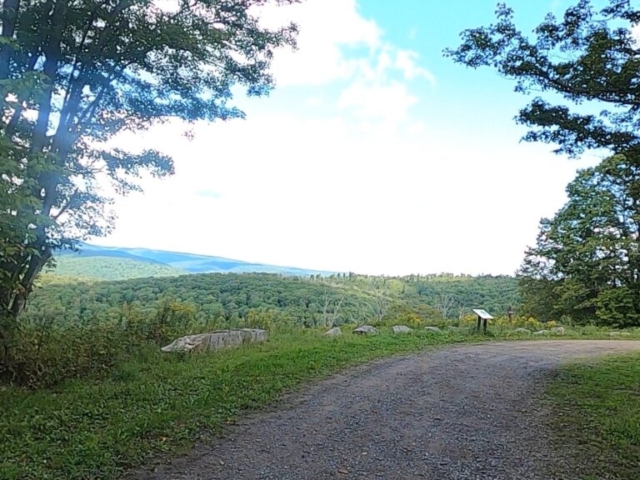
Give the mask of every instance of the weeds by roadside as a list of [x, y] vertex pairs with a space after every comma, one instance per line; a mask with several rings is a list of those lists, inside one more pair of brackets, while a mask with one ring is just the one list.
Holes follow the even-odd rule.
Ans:
[[557, 441], [581, 446], [577, 454], [582, 455], [585, 462], [602, 473], [601, 477], [596, 472], [594, 478], [615, 478], [625, 480], [636, 480], [640, 475], [640, 355], [635, 353], [598, 359], [593, 362], [567, 365], [558, 375], [548, 390], [547, 400], [554, 414], [550, 420], [550, 426], [558, 435]]

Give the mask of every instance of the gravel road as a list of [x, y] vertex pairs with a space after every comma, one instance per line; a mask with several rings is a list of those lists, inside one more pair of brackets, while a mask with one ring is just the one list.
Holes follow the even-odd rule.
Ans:
[[640, 351], [640, 341], [534, 341], [492, 343], [456, 346], [405, 357], [384, 360], [331, 377], [287, 398], [275, 410], [248, 417], [227, 431], [226, 437], [213, 445], [199, 447], [186, 457], [136, 476], [144, 480], [193, 479], [239, 480], [406, 479], [524, 480], [543, 479], [583, 479], [584, 462], [581, 469], [569, 446], [564, 452], [553, 448], [543, 425], [548, 412], [538, 401], [546, 383], [557, 366], [563, 361], [636, 349]]

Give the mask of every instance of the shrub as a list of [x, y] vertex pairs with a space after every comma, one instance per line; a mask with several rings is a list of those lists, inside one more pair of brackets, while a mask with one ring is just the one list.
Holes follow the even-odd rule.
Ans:
[[13, 383], [31, 388], [53, 386], [66, 379], [102, 373], [111, 369], [131, 347], [126, 343], [132, 340], [114, 325], [95, 325], [88, 327], [69, 325], [59, 328], [49, 319], [45, 319], [41, 325], [33, 324], [22, 326], [17, 331], [14, 344], [5, 357], [0, 367], [0, 378], [6, 382]]
[[388, 327], [396, 325], [405, 325], [412, 328], [419, 328], [428, 324], [430, 325], [439, 323], [446, 324], [447, 322], [441, 318], [435, 310], [427, 306], [410, 306], [406, 304], [397, 302], [391, 305], [391, 306], [380, 321], [372, 321], [370, 324], [377, 327]]
[[530, 329], [537, 330], [541, 329], [543, 325], [542, 324], [541, 322], [534, 318], [530, 317], [531, 318], [527, 318], [524, 322], [524, 327]]
[[13, 344], [0, 361], [0, 380], [30, 388], [55, 386], [65, 379], [104, 375], [124, 360], [136, 355], [148, 345], [156, 347], [168, 343], [178, 337], [193, 333], [200, 333], [208, 327], [195, 321], [195, 310], [191, 305], [175, 302], [166, 302], [152, 315], [145, 315], [125, 306], [119, 320], [107, 322], [88, 321], [83, 324], [71, 324], [61, 321], [57, 315], [43, 315], [20, 325], [16, 332]]

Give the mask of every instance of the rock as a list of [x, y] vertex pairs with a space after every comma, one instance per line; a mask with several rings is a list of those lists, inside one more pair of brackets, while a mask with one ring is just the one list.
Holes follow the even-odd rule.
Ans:
[[514, 330], [513, 333], [524, 334], [525, 334], [529, 335], [533, 333], [528, 329], [524, 328], [518, 328]]
[[454, 332], [461, 332], [463, 329], [459, 327], [451, 326], [447, 326], [446, 329], [447, 331]]
[[410, 333], [413, 331], [411, 328], [402, 325], [392, 326], [392, 330], [394, 334], [403, 334]]
[[341, 336], [343, 333], [340, 327], [334, 327], [327, 331], [324, 335], [333, 337], [337, 336]]
[[551, 329], [551, 333], [553, 333], [557, 335], [565, 335], [566, 332], [564, 327], [555, 327]]
[[425, 327], [425, 330], [436, 333], [443, 333], [441, 329], [437, 327], [433, 326], [429, 326]]
[[237, 330], [227, 330], [195, 335], [191, 335], [179, 338], [170, 344], [160, 349], [165, 352], [187, 352], [196, 350], [203, 351], [214, 351], [244, 344], [262, 342], [267, 339], [267, 331], [258, 329], [241, 329]]
[[353, 332], [354, 334], [365, 335], [373, 335], [378, 334], [378, 330], [375, 328], [371, 326], [366, 325], [356, 328]]
[[542, 330], [540, 331], [535, 332], [532, 334], [538, 336], [545, 335], [549, 335], [550, 333], [550, 331], [548, 330]]
[[611, 337], [616, 337], [623, 336], [627, 337], [631, 335], [629, 332], [622, 332], [612, 331], [614, 332], [610, 332], [609, 335]]

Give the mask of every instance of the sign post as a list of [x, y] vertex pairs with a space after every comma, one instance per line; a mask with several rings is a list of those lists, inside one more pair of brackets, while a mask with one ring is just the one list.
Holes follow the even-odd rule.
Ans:
[[477, 316], [477, 330], [479, 333], [482, 324], [483, 329], [483, 333], [486, 334], [487, 332], [487, 324], [488, 320], [491, 320], [495, 317], [493, 317], [483, 309], [473, 309], [473, 311]]

